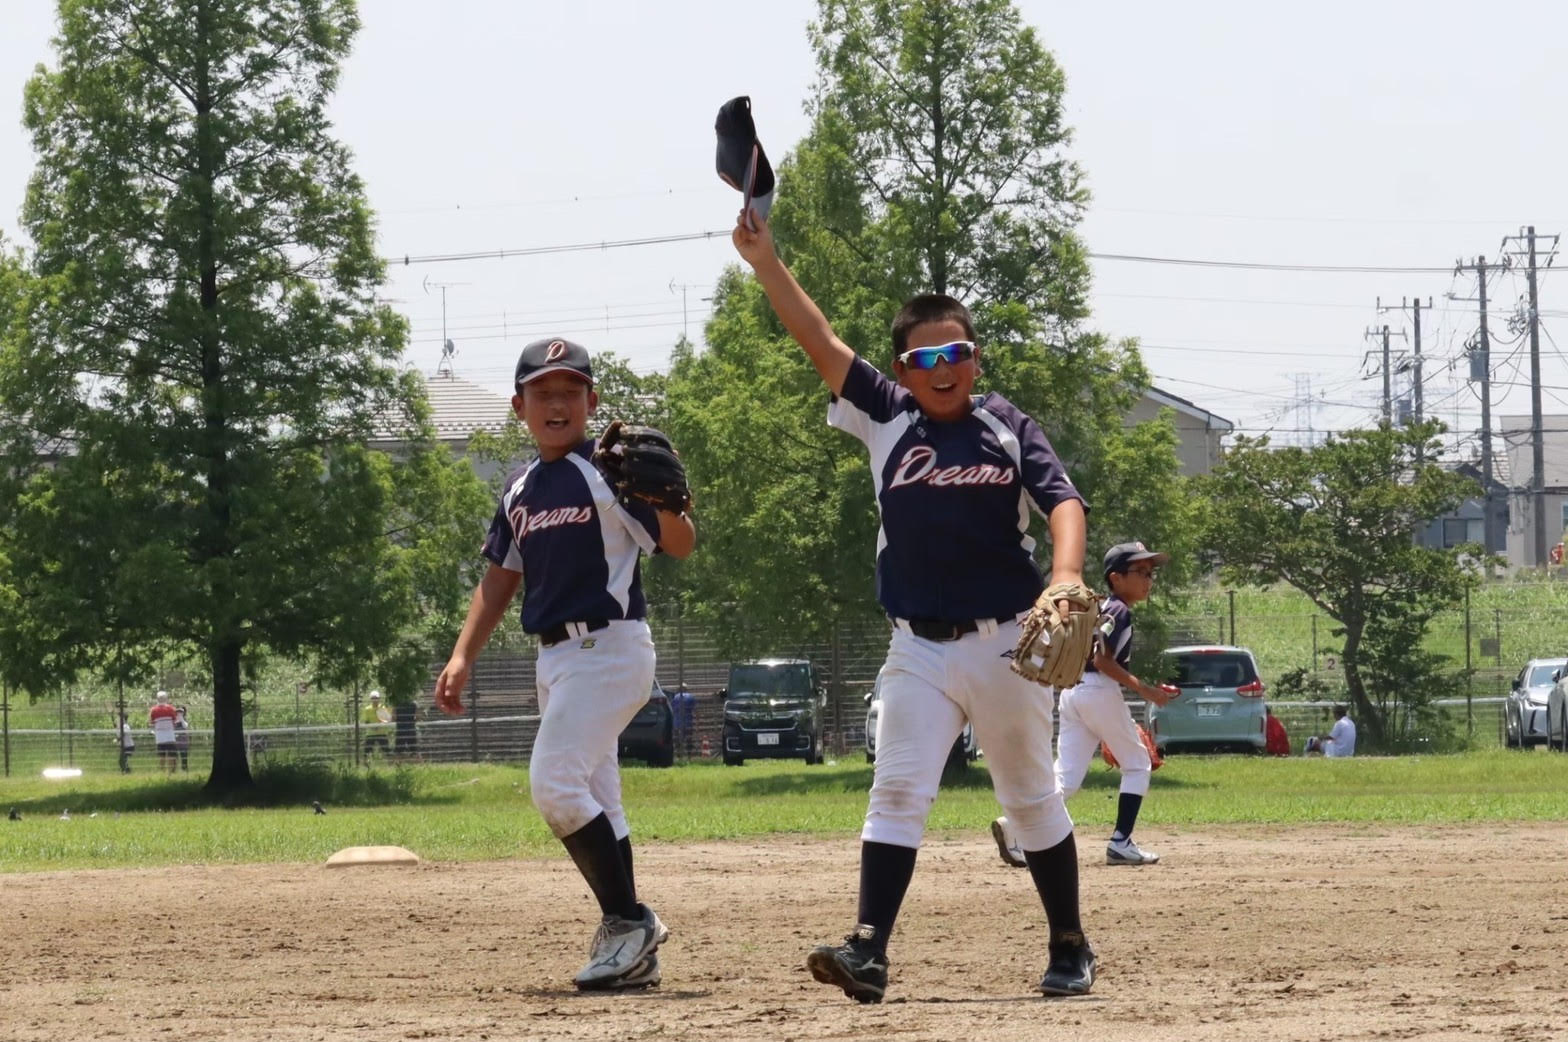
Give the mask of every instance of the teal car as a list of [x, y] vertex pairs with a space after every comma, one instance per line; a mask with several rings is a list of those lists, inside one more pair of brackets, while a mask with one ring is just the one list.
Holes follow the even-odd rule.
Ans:
[[1167, 706], [1149, 706], [1148, 713], [1150, 735], [1162, 754], [1174, 751], [1237, 751], [1262, 753], [1266, 742], [1265, 690], [1252, 653], [1245, 647], [1218, 645], [1191, 645], [1168, 648], [1162, 654], [1162, 691], [1175, 696]]

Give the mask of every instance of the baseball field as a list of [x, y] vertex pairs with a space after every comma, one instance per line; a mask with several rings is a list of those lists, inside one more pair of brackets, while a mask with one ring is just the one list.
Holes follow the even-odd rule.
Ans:
[[[1343, 761], [1176, 758], [1157, 774], [1138, 839], [1165, 855], [1158, 867], [1106, 868], [1101, 856], [1114, 802], [1115, 774], [1097, 766], [1071, 806], [1078, 828], [1085, 923], [1101, 957], [1101, 979], [1085, 999], [1044, 1001], [1030, 991], [1043, 965], [1044, 923], [1026, 873], [1001, 866], [984, 826], [997, 811], [980, 768], [944, 788], [893, 945], [888, 1003], [863, 1008], [809, 979], [802, 961], [811, 945], [838, 938], [853, 920], [858, 822], [870, 771], [861, 763], [627, 770], [627, 802], [639, 829], [638, 886], [670, 926], [662, 987], [641, 994], [580, 995], [568, 983], [586, 951], [595, 911], [577, 875], [527, 805], [525, 770], [492, 766], [420, 768], [380, 775], [305, 772], [263, 779], [263, 807], [203, 808], [193, 783], [6, 781], [0, 795], [23, 819], [0, 823], [0, 907], [8, 928], [0, 990], [7, 1039], [110, 1039], [832, 1039], [836, 1038], [1133, 1040], [1552, 1039], [1568, 1036], [1568, 758], [1542, 753]], [[324, 869], [325, 855], [343, 845], [394, 842], [425, 857], [417, 867]], [[326, 798], [319, 816], [299, 796], [311, 784]]]

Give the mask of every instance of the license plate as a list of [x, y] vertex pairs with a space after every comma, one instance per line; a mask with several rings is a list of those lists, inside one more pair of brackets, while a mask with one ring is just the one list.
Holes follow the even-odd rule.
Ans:
[[757, 735], [757, 744], [760, 746], [775, 746], [779, 744], [779, 735], [776, 733], [762, 733]]
[[1224, 706], [1216, 704], [1211, 705], [1199, 704], [1197, 707], [1197, 715], [1201, 717], [1218, 717], [1223, 715]]

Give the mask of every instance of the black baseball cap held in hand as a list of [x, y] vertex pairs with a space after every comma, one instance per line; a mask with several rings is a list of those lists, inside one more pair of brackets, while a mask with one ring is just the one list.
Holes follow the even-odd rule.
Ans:
[[1104, 571], [1106, 575], [1125, 572], [1132, 563], [1143, 561], [1152, 561], [1155, 567], [1163, 567], [1171, 560], [1168, 554], [1150, 551], [1142, 542], [1136, 541], [1114, 545], [1108, 550], [1104, 558]]
[[561, 371], [573, 373], [592, 385], [593, 381], [589, 354], [582, 345], [558, 337], [535, 340], [523, 348], [515, 369], [514, 387], [519, 390], [527, 383], [550, 372]]
[[719, 111], [715, 125], [717, 138], [716, 155], [716, 171], [724, 181], [743, 193], [743, 206], [765, 219], [770, 212], [777, 181], [770, 163], [757, 138], [749, 96], [739, 96], [725, 103]]

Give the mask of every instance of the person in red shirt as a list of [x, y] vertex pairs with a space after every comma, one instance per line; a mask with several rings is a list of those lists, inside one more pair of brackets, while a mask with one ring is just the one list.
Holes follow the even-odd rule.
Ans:
[[149, 720], [154, 736], [159, 762], [164, 768], [166, 773], [174, 773], [178, 758], [178, 751], [176, 737], [176, 722], [177, 711], [170, 701], [169, 692], [159, 691], [149, 713]]
[[1279, 719], [1266, 706], [1265, 751], [1266, 755], [1283, 756], [1290, 756], [1290, 746], [1285, 727]]

